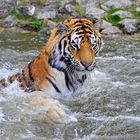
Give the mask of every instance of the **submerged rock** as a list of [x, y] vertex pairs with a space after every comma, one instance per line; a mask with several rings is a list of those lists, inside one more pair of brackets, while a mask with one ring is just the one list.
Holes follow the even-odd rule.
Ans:
[[127, 34], [132, 34], [136, 32], [137, 31], [137, 27], [136, 27], [137, 25], [137, 21], [134, 19], [125, 19], [120, 22], [123, 27], [124, 32], [129, 33]]
[[122, 19], [127, 18], [131, 18], [133, 15], [129, 12], [121, 10], [118, 11], [112, 14], [113, 16], [117, 15], [118, 16]]
[[15, 26], [17, 23], [16, 17], [14, 16], [8, 16], [4, 21], [4, 22], [3, 26], [7, 28], [9, 28]]

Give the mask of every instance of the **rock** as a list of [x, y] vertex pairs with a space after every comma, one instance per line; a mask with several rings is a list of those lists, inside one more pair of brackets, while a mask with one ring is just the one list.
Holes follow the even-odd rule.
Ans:
[[51, 30], [47, 27], [42, 29], [39, 31], [39, 34], [40, 38], [43, 38], [43, 40], [46, 40], [50, 34], [51, 32]]
[[23, 27], [31, 23], [29, 22], [31, 21], [22, 20], [18, 20], [18, 25], [19, 27]]
[[60, 0], [62, 1], [59, 0], [59, 4], [64, 7], [66, 4], [72, 4], [74, 2], [76, 4], [77, 4], [75, 0], [74, 1], [70, 0]]
[[140, 12], [140, 7], [137, 7], [136, 10], [139, 14]]
[[9, 28], [15, 26], [17, 23], [16, 17], [14, 16], [8, 16], [4, 21], [4, 27]]
[[29, 5], [27, 4], [31, 3], [31, 0], [17, 0], [16, 5], [17, 3], [17, 7], [24, 6]]
[[90, 0], [87, 2], [86, 9], [86, 16], [94, 19], [100, 19], [105, 15], [105, 11], [101, 9], [97, 8], [96, 3], [95, 1], [91, 0]]
[[100, 5], [101, 9], [105, 10], [103, 11], [108, 11], [110, 9], [106, 7], [106, 6], [102, 4]]
[[18, 28], [19, 26], [21, 30], [22, 29], [25, 31], [38, 31], [40, 29], [33, 27], [33, 26], [31, 22], [30, 21], [18, 20]]
[[133, 5], [132, 4], [131, 0], [110, 0], [106, 2], [103, 4], [103, 7], [107, 7], [105, 8], [109, 10], [110, 9], [118, 8], [122, 9], [129, 8]]
[[133, 19], [125, 19], [120, 22], [122, 25], [124, 29], [124, 31], [125, 31], [130, 34], [136, 32], [137, 30], [137, 26], [136, 28], [137, 24], [137, 20]]
[[72, 4], [67, 4], [65, 5], [60, 7], [59, 11], [60, 13], [69, 14], [73, 12], [74, 12], [74, 8]]
[[[134, 41], [139, 41], [140, 39], [140, 33], [136, 33], [138, 34], [135, 34], [128, 37]], [[140, 59], [140, 58], [140, 54], [139, 52], [139, 56], [135, 56], [138, 57], [139, 57], [138, 59]]]
[[136, 5], [139, 6], [140, 6], [140, 0], [136, 0]]
[[117, 15], [118, 16], [122, 19], [126, 18], [130, 18], [134, 16], [129, 12], [121, 10], [118, 11], [112, 14], [113, 16]]
[[90, 3], [94, 2], [96, 5], [97, 3], [97, 5], [105, 2], [109, 0], [76, 0], [76, 1], [78, 4], [83, 6], [87, 4], [87, 2]]
[[134, 19], [125, 19], [120, 22], [123, 27], [124, 32], [129, 33], [127, 34], [132, 34], [136, 32], [137, 31], [137, 27], [136, 27], [137, 25], [137, 21]]
[[35, 6], [30, 4], [29, 5], [23, 6], [16, 8], [16, 12], [21, 14], [25, 16], [33, 16], [35, 12]]
[[67, 4], [65, 5], [65, 9], [66, 9], [68, 13], [72, 13], [74, 10], [74, 8], [72, 4]]
[[35, 13], [35, 18], [40, 19], [44, 19], [44, 20], [48, 19], [52, 19], [56, 18], [58, 14], [56, 10], [54, 8], [48, 7], [47, 6], [41, 9], [36, 10]]
[[122, 31], [116, 27], [115, 26], [111, 26], [107, 28], [101, 31], [103, 32], [100, 33], [109, 35], [112, 34], [122, 34]]
[[[4, 30], [5, 29], [0, 27], [0, 34], [4, 31]], [[1, 81], [1, 76], [0, 79]]]
[[52, 30], [57, 26], [57, 23], [50, 20], [47, 20], [47, 27], [51, 28], [49, 29]]
[[97, 23], [94, 24], [97, 30], [101, 31], [107, 28], [112, 26], [112, 24], [102, 19], [99, 20], [95, 22]]
[[[55, 4], [60, 2], [60, 0], [45, 0], [47, 1], [47, 5], [51, 6], [49, 5], [55, 5]], [[64, 0], [61, 2], [66, 1]]]
[[0, 18], [2, 18], [8, 16], [8, 15], [11, 11], [12, 10], [13, 10], [16, 5], [16, 0], [0, 0]]
[[102, 20], [101, 30], [105, 29], [112, 26], [112, 24], [104, 20]]
[[87, 4], [87, 0], [76, 0], [76, 2], [80, 5], [81, 4], [82, 5], [86, 5]]
[[39, 31], [39, 35], [40, 37], [45, 39], [46, 40], [51, 33], [51, 31], [58, 25], [56, 23], [49, 20], [47, 22], [47, 27], [42, 29]]
[[100, 19], [105, 15], [105, 11], [96, 7], [86, 7], [86, 16], [87, 16], [94, 19]]
[[[91, 9], [96, 7], [96, 5], [95, 1], [91, 0], [87, 1], [86, 0], [85, 6], [86, 4], [86, 10]], [[79, 3], [79, 5], [80, 5], [80, 4]]]

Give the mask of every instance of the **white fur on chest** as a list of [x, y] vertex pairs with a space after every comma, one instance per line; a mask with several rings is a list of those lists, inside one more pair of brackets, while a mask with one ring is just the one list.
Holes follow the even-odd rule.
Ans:
[[66, 85], [65, 78], [65, 76], [63, 72], [56, 70], [58, 69], [52, 68], [51, 70], [53, 73], [53, 77], [55, 77], [51, 79], [52, 81], [57, 87], [60, 91], [60, 93], [58, 93], [52, 84], [50, 84], [49, 89], [46, 89], [45, 92], [47, 92], [49, 95], [56, 96], [59, 94], [68, 94], [71, 93], [68, 89]]
[[65, 80], [65, 76], [63, 72], [56, 70], [58, 69], [53, 69], [54, 72], [55, 70], [55, 74], [56, 78], [55, 76], [56, 82], [56, 83], [62, 93], [69, 92], [66, 86]]
[[[71, 86], [74, 86], [75, 90], [71, 89], [68, 85], [65, 84], [69, 81], [65, 81], [67, 80], [71, 80], [66, 78], [65, 79], [66, 75], [64, 74], [65, 73], [54, 68], [51, 68], [52, 74], [53, 74], [51, 80], [52, 82], [50, 82], [49, 87], [49, 88], [44, 91], [49, 95], [56, 97], [59, 97], [60, 95], [62, 96], [66, 96], [70, 95], [74, 92], [81, 88], [81, 86], [84, 84], [78, 81], [76, 81], [76, 79], [78, 75], [78, 80], [82, 79], [81, 80], [83, 79], [81, 78], [85, 75], [89, 75], [87, 73], [83, 72], [77, 72], [77, 76], [75, 74], [71, 75], [73, 79], [75, 78], [74, 82], [73, 80], [73, 85]], [[53, 84], [51, 83], [53, 82]], [[54, 85], [55, 83], [55, 87]], [[57, 90], [56, 88], [57, 86]], [[59, 89], [59, 93], [58, 91]]]

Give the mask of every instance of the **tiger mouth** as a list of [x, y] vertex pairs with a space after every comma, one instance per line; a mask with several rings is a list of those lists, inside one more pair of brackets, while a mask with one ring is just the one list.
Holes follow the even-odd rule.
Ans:
[[89, 72], [93, 71], [96, 67], [96, 63], [95, 63], [93, 64], [91, 65], [93, 66], [85, 67], [77, 66], [75, 67], [77, 71]]

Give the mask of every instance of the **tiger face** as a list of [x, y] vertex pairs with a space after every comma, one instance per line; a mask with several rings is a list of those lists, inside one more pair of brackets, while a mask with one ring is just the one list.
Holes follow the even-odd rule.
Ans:
[[53, 64], [60, 70], [64, 70], [68, 68], [69, 67], [77, 71], [92, 71], [95, 67], [96, 65], [96, 61], [95, 57], [102, 45], [101, 35], [100, 34], [95, 28], [93, 24], [90, 20], [84, 19], [73, 19], [73, 20], [65, 22], [64, 22], [68, 29], [68, 32], [64, 35], [61, 38], [55, 50], [55, 56], [53, 60]]
[[70, 50], [71, 57], [73, 58], [72, 64], [73, 63], [74, 66], [77, 70], [82, 71], [87, 70], [85, 71], [90, 71], [94, 69], [96, 64], [95, 57], [96, 53], [97, 53], [94, 47], [96, 46], [97, 42], [96, 37], [95, 39], [95, 35], [93, 32], [90, 36], [89, 33], [84, 32], [84, 30], [82, 31], [73, 33], [71, 36], [69, 51]]

